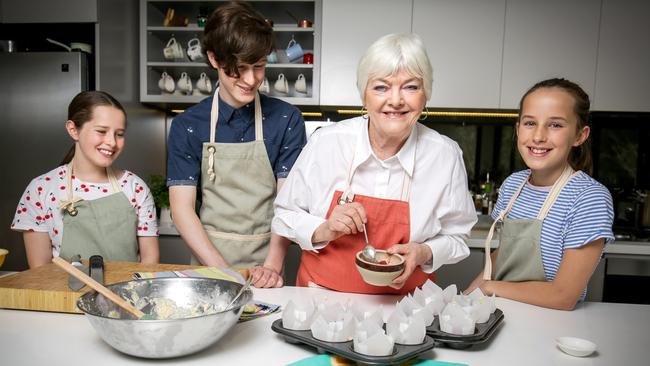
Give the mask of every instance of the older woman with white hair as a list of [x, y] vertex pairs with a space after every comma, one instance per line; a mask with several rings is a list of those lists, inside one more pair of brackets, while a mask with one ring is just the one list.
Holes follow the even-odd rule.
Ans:
[[[272, 222], [272, 231], [299, 244], [303, 250], [297, 280], [297, 286], [316, 285], [338, 291], [362, 293], [405, 293], [424, 283], [442, 265], [455, 263], [468, 256], [469, 250], [465, 242], [476, 219], [475, 209], [468, 192], [466, 172], [459, 146], [452, 140], [417, 122], [431, 94], [432, 82], [432, 68], [421, 39], [415, 34], [391, 34], [381, 38], [371, 45], [360, 61], [357, 73], [357, 85], [367, 115], [346, 120], [316, 131], [294, 165], [275, 201], [275, 216]], [[364, 224], [371, 244], [392, 254], [398, 253], [405, 257], [405, 271], [388, 287], [376, 287], [364, 282], [355, 267], [355, 254], [365, 246]]]

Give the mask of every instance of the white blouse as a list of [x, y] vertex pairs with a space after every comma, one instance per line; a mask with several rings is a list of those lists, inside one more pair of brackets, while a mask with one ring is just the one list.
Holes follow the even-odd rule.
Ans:
[[410, 241], [428, 244], [433, 254], [432, 264], [421, 267], [424, 272], [431, 273], [442, 265], [456, 263], [468, 256], [469, 252], [466, 242], [471, 229], [477, 221], [474, 205], [469, 194], [465, 167], [462, 158], [462, 152], [456, 142], [419, 123], [415, 125], [408, 139], [396, 155], [383, 161], [379, 160], [371, 149], [368, 134], [368, 121], [362, 117], [356, 117], [317, 130], [311, 137], [285, 181], [274, 203], [275, 215], [272, 221], [272, 231], [297, 243], [305, 250], [316, 250], [324, 248], [328, 243], [312, 244], [311, 239], [317, 227], [324, 222], [333, 195], [336, 190], [344, 191], [352, 157], [352, 167], [355, 171], [352, 181], [352, 192], [384, 199], [400, 199], [405, 174], [409, 174], [412, 180], [409, 203], [410, 209]]

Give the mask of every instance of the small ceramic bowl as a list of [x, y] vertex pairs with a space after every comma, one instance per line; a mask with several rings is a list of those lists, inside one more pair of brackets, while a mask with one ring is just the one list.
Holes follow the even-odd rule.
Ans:
[[357, 269], [366, 283], [376, 286], [387, 286], [404, 271], [404, 258], [398, 254], [390, 255], [384, 250], [377, 249], [375, 257], [378, 263], [373, 263], [366, 260], [363, 256], [361, 251], [357, 252], [355, 260]]
[[579, 338], [573, 337], [558, 337], [556, 340], [557, 346], [564, 352], [570, 355], [578, 357], [584, 357], [588, 356], [593, 353], [596, 349], [596, 344], [587, 340]]

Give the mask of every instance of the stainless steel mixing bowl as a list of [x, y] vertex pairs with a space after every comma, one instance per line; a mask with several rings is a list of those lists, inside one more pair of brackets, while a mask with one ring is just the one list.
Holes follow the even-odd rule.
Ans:
[[230, 309], [219, 311], [225, 307], [241, 288], [241, 284], [223, 280], [200, 278], [159, 278], [124, 282], [107, 286], [113, 291], [145, 312], [150, 313], [152, 309], [151, 299], [172, 299], [177, 306], [186, 310], [176, 312], [184, 317], [180, 319], [154, 320], [138, 320], [103, 296], [95, 291], [88, 292], [79, 298], [76, 306], [87, 315], [86, 317], [103, 340], [116, 349], [129, 355], [147, 358], [166, 358], [182, 356], [197, 352], [215, 343], [235, 325], [243, 310], [243, 306], [252, 299], [252, 290], [246, 290]]

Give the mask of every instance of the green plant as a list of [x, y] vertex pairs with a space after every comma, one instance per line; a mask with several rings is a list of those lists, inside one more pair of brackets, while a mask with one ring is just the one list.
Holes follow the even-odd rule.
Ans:
[[156, 207], [161, 208], [167, 208], [170, 206], [169, 199], [169, 192], [164, 177], [160, 175], [151, 175], [149, 178], [148, 184], [152, 194]]

